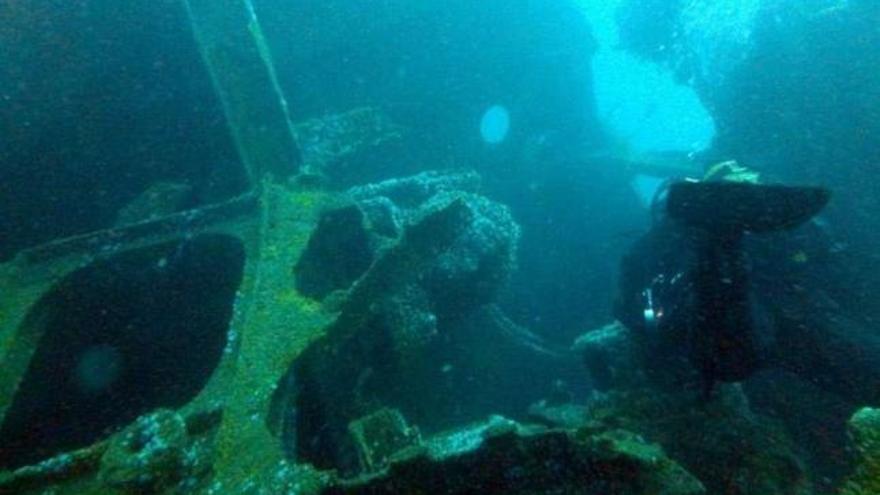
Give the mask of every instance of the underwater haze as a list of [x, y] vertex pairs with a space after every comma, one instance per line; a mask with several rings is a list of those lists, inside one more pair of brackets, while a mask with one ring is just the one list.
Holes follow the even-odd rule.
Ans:
[[880, 3], [871, 0], [173, 0], [5, 0], [0, 12], [0, 495], [180, 495], [555, 494], [606, 495], [880, 495], [880, 74]]

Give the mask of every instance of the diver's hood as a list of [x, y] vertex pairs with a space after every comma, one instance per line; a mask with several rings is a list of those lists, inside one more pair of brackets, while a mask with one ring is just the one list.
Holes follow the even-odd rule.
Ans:
[[690, 225], [710, 231], [730, 233], [747, 231], [757, 233], [790, 229], [804, 223], [823, 209], [830, 199], [830, 190], [816, 187], [796, 187], [735, 182], [679, 182], [671, 185], [668, 193], [667, 208], [671, 217]]

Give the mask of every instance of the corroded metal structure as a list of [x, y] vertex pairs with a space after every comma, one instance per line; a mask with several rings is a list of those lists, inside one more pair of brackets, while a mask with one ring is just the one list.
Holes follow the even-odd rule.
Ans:
[[[186, 1], [197, 41], [226, 113], [229, 128], [252, 186], [247, 193], [227, 201], [132, 224], [57, 240], [19, 253], [13, 260], [0, 266], [0, 393], [0, 424], [19, 395], [29, 393], [22, 384], [48, 328], [46, 322], [53, 310], [50, 294], [77, 274], [133, 253], [157, 250], [156, 263], [165, 263], [162, 253], [193, 239], [222, 238], [243, 248], [243, 274], [232, 307], [225, 347], [204, 387], [176, 411], [197, 431], [208, 432], [214, 453], [213, 480], [229, 490], [277, 465], [284, 459], [279, 442], [270, 438], [266, 414], [271, 393], [294, 357], [319, 335], [330, 318], [317, 304], [298, 295], [290, 272], [307, 241], [322, 208], [334, 200], [332, 194], [294, 185], [290, 179], [302, 165], [285, 103], [274, 77], [271, 60], [249, 1], [233, 0], [221, 2]], [[100, 441], [27, 467], [0, 471], [0, 493], [40, 492], [51, 484], [56, 493], [107, 493], [109, 488], [97, 481], [97, 471], [108, 441]]]
[[[336, 162], [358, 159], [358, 153], [399, 139], [402, 132], [376, 109], [358, 108], [342, 114], [293, 124], [276, 79], [272, 59], [249, 0], [184, 0], [196, 42], [218, 95], [249, 186], [244, 195], [172, 214], [124, 215], [122, 224], [27, 249], [0, 267], [0, 494], [167, 494], [412, 493], [471, 493], [474, 486], [504, 487], [505, 493], [539, 493], [549, 486], [570, 493], [606, 493], [605, 486], [620, 486], [625, 493], [701, 494], [704, 487], [657, 447], [626, 431], [520, 426], [502, 417], [424, 438], [390, 400], [377, 412], [362, 411], [357, 396], [371, 376], [406, 385], [390, 397], [412, 392], [421, 409], [457, 406], [431, 389], [453, 366], [427, 366], [421, 358], [443, 323], [457, 326], [462, 365], [488, 370], [482, 390], [497, 389], [512, 366], [533, 372], [572, 364], [505, 317], [492, 298], [513, 269], [519, 231], [505, 207], [478, 195], [476, 173], [425, 175], [336, 192], [322, 185]], [[199, 329], [183, 350], [163, 347], [179, 342], [173, 332], [161, 343], [135, 325], [115, 329], [139, 353], [201, 363], [191, 381], [198, 386], [162, 396], [185, 380], [154, 381], [149, 393], [164, 400], [120, 397], [118, 418], [75, 417], [76, 425], [58, 425], [57, 432], [96, 422], [101, 428], [86, 438], [55, 439], [28, 406], [47, 398], [64, 418], [64, 384], [36, 374], [59, 367], [79, 380], [84, 403], [120, 370], [113, 349], [101, 346], [81, 352], [77, 361], [56, 364], [53, 359], [71, 359], [56, 347], [75, 346], [56, 336], [54, 352], [45, 352], [58, 331], [65, 337], [100, 321], [139, 323], [157, 316], [174, 330], [175, 320], [216, 321], [220, 312], [219, 328]], [[301, 263], [328, 218], [343, 218], [343, 234], [363, 228], [366, 268], [343, 274], [350, 287], [318, 287], [321, 297], [311, 297], [301, 274], [319, 272], [347, 253], [332, 251], [311, 271]], [[304, 403], [326, 401], [331, 413], [318, 418], [307, 440], [338, 440], [333, 432], [353, 438], [359, 471], [336, 474], [344, 463], [311, 467], [329, 455], [321, 445], [307, 459], [289, 445], [298, 441], [300, 379], [327, 389], [305, 395]], [[371, 351], [390, 343], [400, 369], [382, 371]], [[226, 299], [201, 306], [188, 276], [207, 280], [206, 300], [222, 294]], [[575, 456], [575, 468], [560, 474], [547, 459], [567, 462]], [[162, 374], [168, 370], [146, 363], [137, 368], [138, 374]], [[435, 317], [444, 305], [449, 315], [467, 311], [465, 319]], [[3, 427], [15, 422], [13, 440], [4, 444]], [[67, 329], [68, 316], [74, 317], [79, 327]], [[29, 448], [15, 453], [16, 442]], [[178, 277], [175, 270], [194, 265]], [[389, 197], [403, 196], [398, 206]]]

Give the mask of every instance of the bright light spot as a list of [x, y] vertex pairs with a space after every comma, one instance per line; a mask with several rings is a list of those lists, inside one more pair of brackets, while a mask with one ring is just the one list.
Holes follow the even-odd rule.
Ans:
[[578, 0], [577, 2], [592, 25], [600, 47], [593, 60], [594, 88], [598, 113], [604, 126], [633, 152], [679, 151], [696, 152], [709, 147], [715, 134], [715, 126], [711, 116], [701, 102], [693, 88], [680, 84], [668, 69], [636, 58], [628, 53], [616, 48], [619, 43], [615, 14], [620, 0]]
[[701, 151], [709, 146], [715, 133], [714, 122], [692, 88], [677, 84], [669, 72], [634, 58], [623, 52], [611, 50], [605, 50], [597, 54], [594, 60], [596, 101], [600, 117], [607, 128], [624, 140], [633, 151], [640, 152], [679, 151], [692, 152]]
[[510, 115], [508, 111], [504, 106], [498, 105], [494, 105], [484, 112], [480, 125], [480, 131], [483, 141], [488, 144], [500, 144], [506, 137], [510, 128]]

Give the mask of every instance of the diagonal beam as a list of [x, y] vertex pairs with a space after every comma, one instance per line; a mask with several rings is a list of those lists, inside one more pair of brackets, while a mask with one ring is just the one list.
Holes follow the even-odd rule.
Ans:
[[279, 85], [271, 55], [250, 0], [183, 0], [191, 22], [195, 38], [224, 109], [228, 123], [239, 154], [253, 184], [258, 185], [263, 174], [270, 173], [278, 179], [295, 174], [299, 169], [301, 158], [293, 132], [286, 101]]

